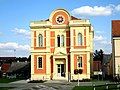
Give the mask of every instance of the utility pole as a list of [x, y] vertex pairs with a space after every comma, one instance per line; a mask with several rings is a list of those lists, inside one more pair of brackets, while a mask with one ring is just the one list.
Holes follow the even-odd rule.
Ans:
[[78, 74], [78, 87], [79, 85], [79, 72]]

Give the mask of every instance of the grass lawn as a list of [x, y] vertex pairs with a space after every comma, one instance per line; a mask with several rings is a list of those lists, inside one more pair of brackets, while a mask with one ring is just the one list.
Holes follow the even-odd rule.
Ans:
[[93, 90], [93, 87], [89, 86], [76, 86], [71, 90]]
[[[92, 86], [76, 86], [71, 90], [94, 90]], [[108, 90], [111, 90], [109, 89], [113, 90], [117, 90], [118, 89], [116, 85], [110, 85]], [[105, 90], [106, 88], [106, 86], [99, 86], [98, 88], [97, 86], [95, 90]]]
[[0, 87], [0, 90], [4, 90], [15, 89], [13, 87]]
[[[14, 79], [4, 78], [0, 78], [0, 83], [10, 83], [8, 82], [18, 81], [20, 79], [12, 78]], [[0, 90], [1, 90], [1, 89], [0, 88]]]

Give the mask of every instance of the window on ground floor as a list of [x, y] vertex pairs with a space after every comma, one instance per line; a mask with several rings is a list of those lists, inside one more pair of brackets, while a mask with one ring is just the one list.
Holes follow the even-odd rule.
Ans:
[[82, 68], [82, 57], [78, 57], [78, 68]]
[[42, 65], [43, 63], [42, 57], [38, 57], [38, 68], [42, 68], [44, 66]]

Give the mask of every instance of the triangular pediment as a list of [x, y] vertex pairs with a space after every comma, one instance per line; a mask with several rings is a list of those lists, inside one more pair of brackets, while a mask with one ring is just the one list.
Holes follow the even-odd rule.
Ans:
[[59, 51], [59, 52], [54, 53], [54, 55], [56, 55], [59, 56], [57, 55], [62, 56], [67, 54], [63, 52], [62, 52]]

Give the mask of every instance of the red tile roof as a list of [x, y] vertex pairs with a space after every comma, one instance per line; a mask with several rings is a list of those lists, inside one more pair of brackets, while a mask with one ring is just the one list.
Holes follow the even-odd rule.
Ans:
[[10, 64], [4, 63], [3, 65], [2, 63], [1, 69], [3, 73], [6, 73], [10, 67]]
[[120, 37], [120, 20], [112, 20], [112, 36], [115, 37]]
[[71, 20], [82, 20], [73, 16], [71, 16]]

